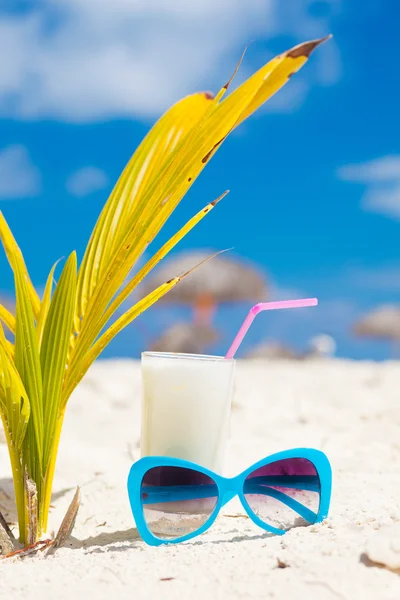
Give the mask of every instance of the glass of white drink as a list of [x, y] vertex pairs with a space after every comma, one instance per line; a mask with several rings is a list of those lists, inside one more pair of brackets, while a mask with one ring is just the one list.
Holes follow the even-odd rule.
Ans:
[[153, 455], [170, 456], [190, 460], [216, 472], [222, 473], [225, 451], [229, 433], [229, 426], [234, 380], [235, 360], [218, 356], [154, 352], [143, 352], [142, 358], [143, 395], [142, 416], [141, 456]]

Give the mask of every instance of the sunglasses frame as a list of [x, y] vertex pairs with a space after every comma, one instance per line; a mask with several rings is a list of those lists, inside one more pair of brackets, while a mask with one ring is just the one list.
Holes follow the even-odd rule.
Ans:
[[[210, 528], [216, 519], [222, 507], [235, 497], [238, 496], [246, 513], [253, 522], [264, 530], [282, 536], [287, 530], [277, 529], [261, 520], [253, 511], [246, 500], [244, 492], [244, 482], [249, 475], [259, 468], [281, 460], [288, 459], [301, 458], [309, 460], [315, 466], [320, 482], [320, 501], [317, 516], [313, 524], [323, 521], [327, 517], [330, 505], [332, 481], [332, 471], [328, 458], [322, 451], [308, 448], [296, 448], [273, 454], [262, 459], [231, 479], [217, 474], [208, 469], [189, 461], [177, 458], [160, 456], [151, 456], [141, 458], [131, 467], [127, 483], [129, 499], [138, 532], [147, 544], [156, 546], [164, 544], [173, 544], [183, 542], [200, 535]], [[146, 472], [155, 467], [180, 467], [195, 470], [213, 479], [218, 489], [218, 501], [206, 522], [192, 533], [173, 539], [164, 539], [154, 536], [149, 529], [144, 518], [143, 505], [141, 498], [141, 488], [143, 478]]]

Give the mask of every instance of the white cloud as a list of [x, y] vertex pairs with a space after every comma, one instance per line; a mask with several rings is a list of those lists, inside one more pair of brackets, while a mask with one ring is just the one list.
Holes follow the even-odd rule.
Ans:
[[83, 197], [105, 188], [108, 184], [108, 177], [102, 170], [91, 166], [87, 166], [71, 174], [66, 183], [67, 191], [72, 195], [78, 197]]
[[395, 219], [400, 219], [400, 155], [389, 155], [381, 158], [358, 164], [341, 167], [338, 172], [338, 176], [343, 180], [357, 183], [364, 184], [366, 187], [362, 200], [362, 206], [365, 210], [382, 214]]
[[[216, 88], [224, 82], [232, 70], [242, 48], [253, 39], [266, 39], [281, 35], [290, 37], [294, 43], [329, 33], [329, 16], [314, 16], [313, 10], [316, 0], [245, 0], [119, 0], [107, 1], [85, 0], [39, 0], [27, 11], [0, 16], [0, 78], [3, 92], [0, 101], [0, 115], [30, 119], [47, 117], [69, 121], [89, 121], [124, 116], [155, 116], [180, 97], [199, 88]], [[308, 67], [308, 76], [299, 75], [308, 92], [311, 84], [333, 84], [340, 75], [340, 61], [335, 44], [332, 40], [316, 56], [313, 67]], [[339, 10], [342, 0], [324, 0], [332, 15]], [[281, 103], [275, 100], [275, 110], [286, 109], [285, 96], [281, 96]], [[295, 105], [308, 94], [302, 92]], [[293, 94], [289, 95], [289, 106], [293, 105]]]
[[308, 95], [310, 86], [304, 79], [298, 78], [291, 80], [290, 85], [286, 85], [281, 91], [270, 99], [263, 110], [266, 112], [272, 112], [289, 113], [297, 109], [305, 100]]
[[366, 210], [379, 213], [395, 219], [400, 219], [400, 175], [398, 181], [389, 184], [370, 188], [363, 197], [363, 208]]
[[350, 284], [366, 290], [372, 290], [386, 292], [400, 292], [400, 264], [395, 264], [393, 265], [383, 265], [378, 268], [357, 268], [349, 269], [345, 275], [348, 279]]
[[269, 300], [276, 301], [298, 299], [307, 297], [307, 294], [299, 289], [294, 287], [290, 287], [282, 286], [276, 283], [270, 281], [269, 290]]
[[0, 150], [0, 200], [15, 199], [36, 196], [40, 191], [40, 175], [38, 170], [31, 161], [27, 149], [21, 145], [12, 145]]
[[375, 183], [391, 181], [400, 179], [400, 156], [394, 155], [389, 155], [387, 156], [358, 164], [344, 166], [339, 169], [339, 176], [344, 180], [363, 183]]

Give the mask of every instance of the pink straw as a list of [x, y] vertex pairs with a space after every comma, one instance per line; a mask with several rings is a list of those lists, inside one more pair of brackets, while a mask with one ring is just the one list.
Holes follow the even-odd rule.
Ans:
[[225, 357], [227, 359], [232, 359], [235, 355], [238, 349], [253, 321], [256, 315], [261, 312], [266, 310], [287, 309], [316, 306], [319, 301], [315, 298], [309, 298], [305, 299], [282, 301], [259, 303], [252, 307], [237, 334]]

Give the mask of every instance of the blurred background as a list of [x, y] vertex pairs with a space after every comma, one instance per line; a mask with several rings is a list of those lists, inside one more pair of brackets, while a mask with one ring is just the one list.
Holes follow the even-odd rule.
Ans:
[[[248, 309], [258, 300], [318, 296], [319, 307], [259, 315], [240, 349], [240, 356], [303, 356], [318, 354], [381, 360], [396, 355], [400, 331], [400, 142], [398, 50], [399, 3], [392, 0], [188, 0], [0, 0], [0, 205], [22, 249], [36, 287], [42, 289], [51, 265], [76, 247], [80, 258], [97, 217], [122, 168], [153, 122], [177, 99], [195, 90], [217, 90], [230, 76], [245, 46], [250, 45], [235, 84], [275, 55], [300, 42], [333, 32], [334, 38], [317, 50], [305, 67], [265, 107], [233, 133], [186, 196], [151, 250], [158, 247], [198, 210], [229, 187], [230, 195], [184, 239], [172, 257], [146, 284], [151, 286], [167, 273], [173, 277], [206, 253], [234, 247], [188, 279], [184, 288], [140, 317], [112, 343], [103, 356], [137, 356], [146, 348], [222, 353], [228, 348]], [[12, 305], [12, 276], [2, 252], [0, 256], [0, 293], [3, 303]]]

